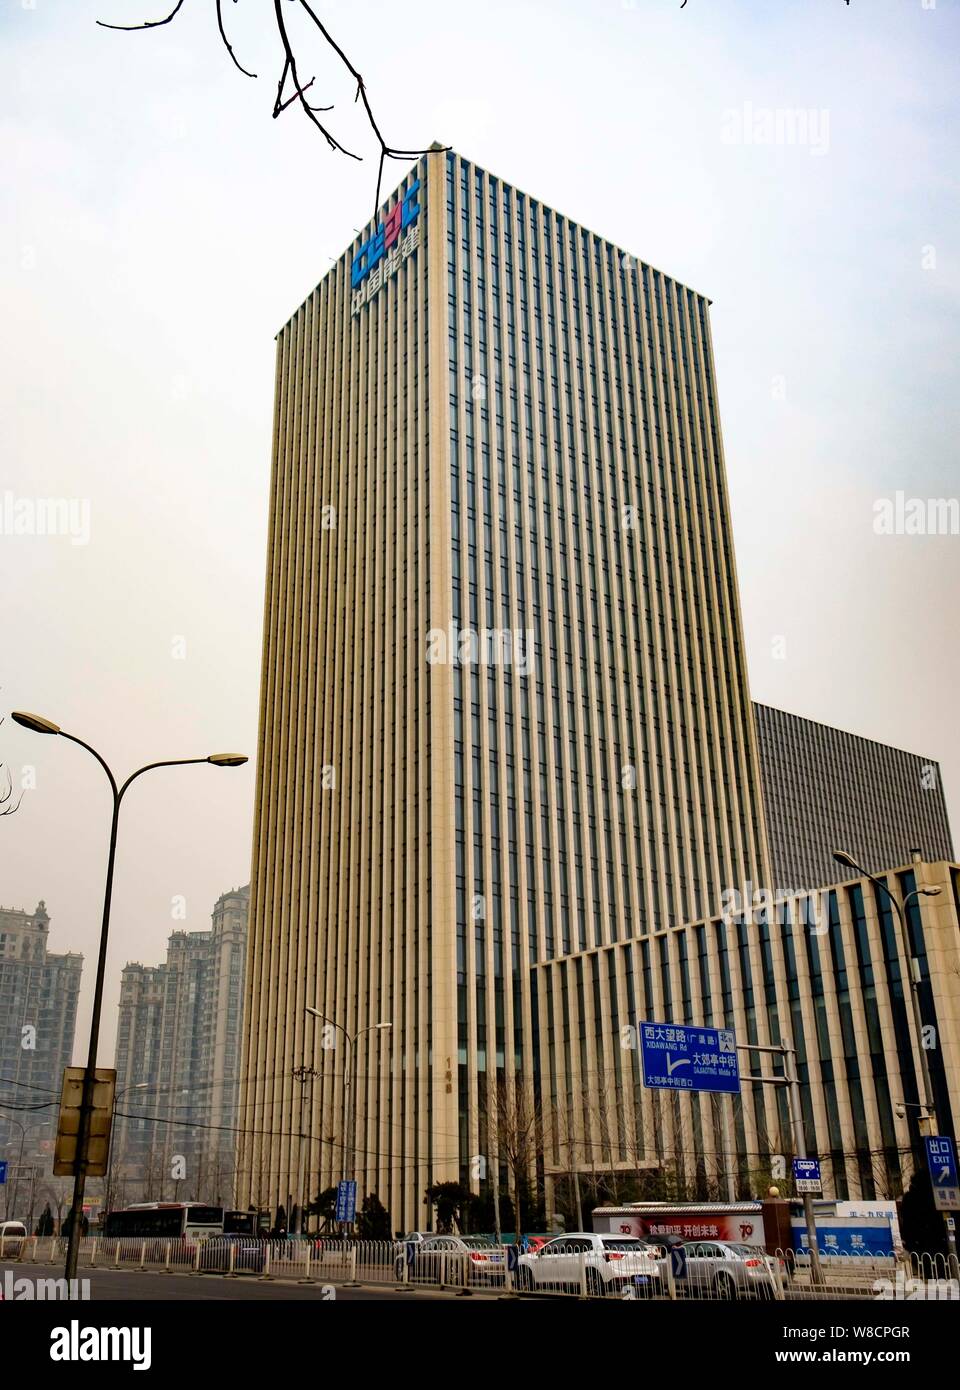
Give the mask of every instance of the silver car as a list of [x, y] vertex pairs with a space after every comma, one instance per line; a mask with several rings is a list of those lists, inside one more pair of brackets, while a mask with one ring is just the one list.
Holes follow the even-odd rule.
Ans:
[[781, 1293], [777, 1275], [783, 1272], [783, 1262], [754, 1246], [712, 1240], [685, 1242], [680, 1248], [685, 1252], [685, 1275], [676, 1280], [679, 1286], [686, 1282], [688, 1291], [695, 1296], [734, 1299], [742, 1297], [775, 1298]]
[[432, 1236], [412, 1246], [413, 1254], [409, 1269], [410, 1281], [464, 1285], [478, 1283], [503, 1283], [506, 1264], [504, 1251], [485, 1236], [459, 1235]]

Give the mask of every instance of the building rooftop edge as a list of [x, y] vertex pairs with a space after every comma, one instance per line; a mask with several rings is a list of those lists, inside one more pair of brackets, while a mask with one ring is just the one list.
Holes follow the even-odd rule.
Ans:
[[[560, 211], [539, 198], [472, 160], [452, 147], [425, 150], [409, 167], [377, 209], [376, 218], [380, 215], [411, 171], [423, 158], [432, 153], [452, 154], [464, 161], [473, 169], [481, 172], [537, 203], [554, 216], [560, 216], [580, 230], [584, 231], [622, 255], [629, 255], [640, 265], [645, 266], [705, 301], [709, 308], [714, 301], [702, 292], [673, 275], [616, 243], [564, 212]], [[335, 272], [339, 263], [374, 223], [374, 217], [364, 223], [364, 230], [358, 233], [288, 317], [274, 335], [275, 342], [289, 326], [328, 277]]]
[[[659, 939], [670, 934], [724, 920], [724, 913], [719, 911], [664, 928], [610, 942], [601, 943], [531, 963], [531, 969], [540, 969], [575, 958], [618, 948], [639, 940]], [[858, 883], [916, 870], [918, 866], [914, 861], [887, 867], [873, 875], [861, 875], [853, 878], [791, 891], [773, 898], [769, 906], [774, 907], [815, 894], [853, 888]], [[960, 862], [950, 859], [921, 861], [929, 868], [943, 868], [949, 872], [960, 873]], [[752, 903], [728, 912], [729, 919], [734, 921], [752, 911], [756, 912], [768, 904]]]
[[882, 740], [847, 729], [806, 715], [802, 715], [762, 701], [752, 700], [751, 703], [756, 707], [771, 711], [810, 724], [833, 730], [847, 737], [856, 739], [912, 757], [939, 767], [939, 760]]

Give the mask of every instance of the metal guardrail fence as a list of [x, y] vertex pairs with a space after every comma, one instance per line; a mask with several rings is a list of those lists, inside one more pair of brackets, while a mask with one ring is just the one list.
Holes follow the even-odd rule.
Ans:
[[[822, 1283], [816, 1282], [809, 1255], [786, 1250], [767, 1255], [761, 1249], [735, 1260], [689, 1251], [685, 1260], [621, 1248], [607, 1252], [577, 1248], [583, 1242], [555, 1243], [552, 1251], [517, 1253], [512, 1245], [437, 1250], [397, 1241], [344, 1241], [310, 1237], [275, 1240], [248, 1237], [192, 1240], [91, 1237], [82, 1240], [78, 1262], [83, 1269], [121, 1269], [325, 1283], [354, 1283], [591, 1298], [691, 1301], [846, 1299], [960, 1301], [960, 1271], [948, 1256], [899, 1253], [886, 1256], [821, 1254]], [[22, 1237], [6, 1241], [3, 1257], [25, 1263], [61, 1263], [67, 1250], [65, 1237]]]

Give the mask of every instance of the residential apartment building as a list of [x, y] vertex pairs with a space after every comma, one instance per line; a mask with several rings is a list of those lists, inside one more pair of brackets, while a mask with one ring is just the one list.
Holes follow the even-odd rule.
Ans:
[[56, 1138], [56, 1109], [48, 1113], [26, 1109], [49, 1100], [59, 1101], [63, 1069], [71, 1064], [83, 957], [74, 952], [59, 954], [48, 951], [50, 918], [42, 899], [32, 914], [22, 909], [0, 908], [0, 1157], [11, 1161], [18, 1158], [22, 1124], [28, 1148], [37, 1142]]
[[223, 894], [214, 907], [210, 931], [171, 933], [165, 962], [159, 966], [127, 965], [122, 976], [116, 1056], [118, 1099], [111, 1185], [118, 1199], [177, 1197], [232, 1206], [235, 1198], [236, 1134], [238, 1123], [238, 1079], [249, 890], [245, 887]]

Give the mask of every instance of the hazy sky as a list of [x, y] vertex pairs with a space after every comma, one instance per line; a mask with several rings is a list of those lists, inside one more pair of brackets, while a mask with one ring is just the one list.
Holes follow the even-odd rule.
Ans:
[[[958, 224], [957, 168], [960, 25], [954, 0], [719, 0], [519, 0], [493, 4], [317, 2], [317, 8], [362, 72], [387, 140], [409, 149], [438, 140], [710, 296], [753, 697], [941, 760], [955, 829], [960, 830], [957, 625], [960, 537], [874, 534], [877, 498], [957, 496]], [[171, 26], [124, 35], [94, 25], [164, 17], [174, 0], [6, 0], [0, 12], [0, 265], [2, 269], [0, 546], [3, 580], [0, 710], [35, 709], [97, 746], [120, 775], [151, 759], [238, 749], [255, 755], [275, 334], [372, 211], [376, 150], [359, 117], [348, 75], [287, 11], [332, 128], [369, 157], [359, 164], [333, 154], [295, 108], [270, 119], [281, 57], [268, 0], [224, 4], [225, 22], [252, 81], [234, 69], [217, 36], [213, 0], [189, 0]], [[120, 968], [128, 959], [159, 962], [171, 929], [204, 930], [218, 894], [249, 879], [253, 763], [238, 772], [202, 767], [152, 773], [131, 792], [121, 827], [103, 1054], [111, 1061]], [[28, 767], [37, 779], [16, 816], [0, 820], [0, 903], [29, 908], [46, 899], [53, 950], [80, 949], [87, 958], [77, 1054], [85, 1048], [109, 821], [105, 778], [82, 749], [24, 732], [4, 722], [0, 750], [18, 783]], [[77, 544], [68, 536], [4, 535], [3, 499], [72, 498]], [[177, 897], [186, 898], [186, 920], [171, 917]]]

